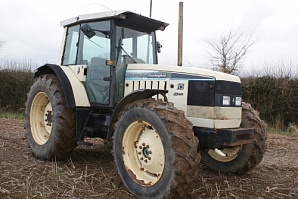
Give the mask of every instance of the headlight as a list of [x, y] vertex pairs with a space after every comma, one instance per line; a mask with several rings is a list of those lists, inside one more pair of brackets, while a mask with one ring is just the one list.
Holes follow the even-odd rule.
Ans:
[[226, 106], [229, 106], [230, 104], [230, 100], [231, 102], [230, 97], [231, 96], [223, 96], [223, 99], [222, 104]]
[[242, 101], [241, 97], [235, 97], [235, 106], [241, 106], [242, 105]]

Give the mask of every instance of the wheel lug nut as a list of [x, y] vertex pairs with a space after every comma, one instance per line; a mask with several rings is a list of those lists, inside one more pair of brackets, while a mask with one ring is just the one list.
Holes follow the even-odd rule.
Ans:
[[144, 161], [146, 164], [148, 162], [146, 158]]
[[149, 145], [147, 145], [146, 148], [149, 148]]
[[151, 160], [151, 157], [149, 155], [148, 160]]
[[144, 146], [145, 146], [145, 143], [141, 144]]
[[142, 146], [140, 144], [139, 149], [142, 149]]
[[141, 157], [140, 160], [143, 160], [143, 157]]
[[141, 155], [141, 152], [138, 152], [139, 155]]
[[140, 168], [141, 171], [144, 171], [144, 168]]
[[152, 151], [149, 151], [149, 154], [152, 154]]

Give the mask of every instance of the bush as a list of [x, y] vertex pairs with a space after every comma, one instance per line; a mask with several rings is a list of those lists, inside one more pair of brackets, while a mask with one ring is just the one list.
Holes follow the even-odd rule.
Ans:
[[252, 77], [242, 78], [243, 96], [243, 100], [252, 104], [260, 113], [262, 118], [268, 123], [279, 129], [284, 129], [290, 124], [297, 123], [298, 119], [298, 79], [294, 78], [280, 77], [265, 76], [263, 77]]
[[24, 103], [26, 98], [26, 95], [30, 88], [34, 80], [33, 78], [32, 65], [31, 61], [25, 60], [20, 61], [12, 60], [14, 61], [4, 60], [0, 60], [0, 86], [1, 84], [0, 91], [0, 109], [3, 111], [8, 111], [21, 112], [24, 107]]

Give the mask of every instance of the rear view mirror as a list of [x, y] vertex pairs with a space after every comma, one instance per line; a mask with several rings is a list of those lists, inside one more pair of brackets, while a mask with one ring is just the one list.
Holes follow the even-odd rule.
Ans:
[[95, 35], [96, 35], [95, 31], [92, 29], [90, 25], [86, 24], [82, 26], [81, 29], [84, 34], [90, 39], [91, 38]]
[[160, 53], [161, 53], [161, 50], [162, 46], [158, 40], [156, 44], [157, 48], [157, 52]]

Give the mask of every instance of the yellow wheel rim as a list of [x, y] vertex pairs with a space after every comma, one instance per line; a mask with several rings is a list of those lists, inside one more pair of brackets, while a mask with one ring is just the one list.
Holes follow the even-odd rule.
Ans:
[[132, 179], [139, 184], [146, 187], [151, 186], [157, 183], [160, 179], [164, 170], [165, 165], [165, 161], [164, 148], [160, 136], [152, 126], [146, 122], [142, 121], [138, 121], [129, 125], [124, 134], [122, 142], [122, 154], [125, 167]]
[[38, 92], [35, 96], [32, 102], [30, 113], [30, 123], [32, 136], [34, 140], [38, 145], [42, 145], [46, 143], [49, 139], [51, 133], [53, 121], [53, 116], [52, 107], [49, 99], [47, 95], [43, 92]]
[[236, 146], [234, 147], [227, 148], [221, 149], [212, 149], [208, 150], [208, 154], [214, 159], [221, 162], [229, 162], [235, 159], [239, 154], [242, 148], [242, 146]]

